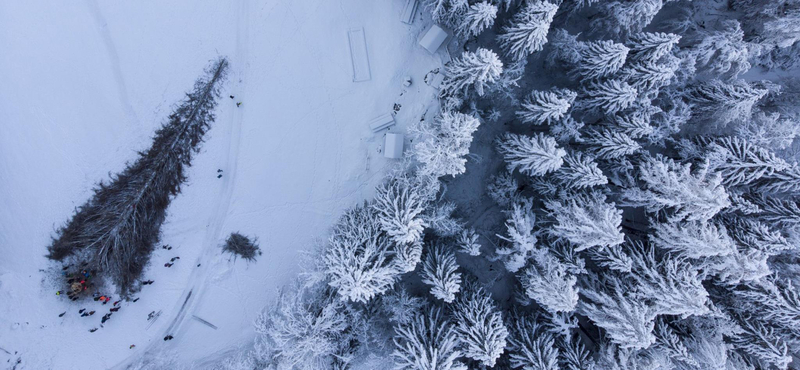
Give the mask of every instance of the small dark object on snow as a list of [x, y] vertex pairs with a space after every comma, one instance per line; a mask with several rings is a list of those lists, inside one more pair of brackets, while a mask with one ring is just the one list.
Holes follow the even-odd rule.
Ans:
[[88, 313], [89, 317], [90, 316], [94, 314], [95, 312], [96, 311], [91, 311], [89, 312]]
[[135, 348], [135, 344], [131, 344], [129, 347], [129, 349], [131, 349]]
[[164, 341], [167, 341], [173, 339], [173, 336], [172, 335], [168, 335], [164, 337]]
[[136, 302], [141, 298], [137, 298], [132, 301], [132, 302]]
[[155, 311], [152, 311], [152, 312], [148, 314], [148, 320], [150, 320], [154, 317], [155, 313]]
[[218, 173], [220, 173], [224, 171], [222, 169], [218, 169], [217, 172]]
[[237, 102], [236, 105], [238, 107], [240, 107], [242, 103], [243, 102]]
[[111, 307], [110, 312], [115, 312], [120, 311], [118, 310], [122, 307], [115, 307], [113, 308], [112, 309]]
[[84, 308], [80, 310], [79, 309], [79, 313], [83, 313], [86, 309]]
[[228, 96], [232, 99], [234, 99], [234, 95], [232, 95]]
[[86, 312], [85, 312], [81, 314], [81, 317], [85, 317], [90, 315]]
[[201, 265], [202, 264], [197, 264], [197, 267], [200, 267]]
[[107, 313], [109, 314], [104, 315], [101, 320], [101, 324], [105, 323], [110, 318], [111, 314], [112, 313]]
[[92, 333], [98, 330], [97, 328], [92, 328], [94, 329], [91, 329], [88, 331]]
[[59, 313], [59, 317], [63, 317], [66, 313], [66, 311], [60, 314]]
[[176, 260], [180, 259], [180, 257], [174, 257], [172, 258], [171, 258], [170, 262], [174, 262]]
[[164, 266], [168, 268], [172, 266], [174, 264], [172, 263], [165, 263]]
[[118, 303], [119, 305], [120, 300], [116, 301], [113, 303], [113, 306], [117, 306]]
[[217, 177], [217, 178], [221, 178], [222, 176], [220, 173]]
[[142, 282], [142, 285], [150, 285], [154, 283], [154, 281], [153, 280], [150, 280]]
[[169, 250], [170, 250], [173, 248], [167, 244], [166, 244], [162, 246], [162, 249]]
[[251, 241], [249, 238], [237, 232], [233, 232], [229, 237], [223, 247], [223, 251], [230, 252], [236, 256], [240, 256], [249, 261], [254, 261], [257, 255], [261, 255], [260, 249], [257, 243], [257, 238]]

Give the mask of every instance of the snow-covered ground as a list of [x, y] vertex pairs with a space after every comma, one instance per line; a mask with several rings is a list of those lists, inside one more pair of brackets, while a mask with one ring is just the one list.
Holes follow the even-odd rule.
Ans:
[[[419, 19], [411, 26], [399, 22], [404, 1], [347, 0], [343, 1], [212, 0], [103, 2], [95, 0], [63, 2], [34, 0], [0, 2], [0, 201], [0, 365], [20, 369], [96, 369], [120, 366], [146, 351], [172, 350], [182, 364], [203, 363], [249, 338], [255, 316], [296, 273], [301, 251], [320, 241], [341, 210], [369, 196], [392, 162], [379, 153], [383, 134], [372, 134], [365, 123], [400, 103], [397, 131], [423, 114], [436, 93], [422, 82], [426, 73], [442, 64], [438, 55], [431, 55], [415, 44], [426, 23]], [[90, 195], [93, 184], [120, 170], [150, 143], [150, 137], [210, 60], [227, 55], [232, 65], [215, 122], [189, 172], [189, 180], [171, 206], [162, 241], [174, 247], [170, 251], [158, 249], [144, 278], [156, 281], [142, 290], [136, 303], [125, 302], [102, 328], [99, 320], [111, 307], [94, 302], [73, 303], [56, 296], [48, 270], [55, 266], [44, 257], [52, 234]], [[219, 245], [232, 230], [258, 237], [264, 254], [254, 264], [220, 255]], [[372, 80], [354, 83], [346, 30], [357, 27], [365, 31]], [[150, 327], [147, 317], [152, 310], [162, 314]], [[78, 309], [97, 310], [92, 317], [79, 317]], [[171, 269], [163, 266], [173, 256], [181, 257]], [[401, 85], [405, 75], [414, 79], [411, 88]], [[213, 329], [193, 318], [201, 317], [219, 328]], [[169, 333], [176, 338], [166, 343], [161, 339]]]

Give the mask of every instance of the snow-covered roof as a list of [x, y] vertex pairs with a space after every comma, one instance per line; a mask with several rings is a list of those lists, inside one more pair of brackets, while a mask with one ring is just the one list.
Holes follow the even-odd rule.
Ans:
[[446, 39], [447, 39], [448, 35], [446, 31], [440, 27], [436, 25], [432, 25], [419, 42], [419, 46], [420, 45], [431, 53], [435, 53]]
[[397, 133], [387, 133], [385, 137], [384, 154], [386, 158], [398, 159], [403, 157], [404, 135]]

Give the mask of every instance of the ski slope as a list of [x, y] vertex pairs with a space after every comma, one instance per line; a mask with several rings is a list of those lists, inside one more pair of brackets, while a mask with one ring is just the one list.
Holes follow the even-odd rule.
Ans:
[[[252, 323], [259, 312], [298, 271], [301, 252], [324, 240], [326, 231], [344, 209], [368, 197], [393, 162], [381, 156], [382, 134], [373, 134], [365, 123], [401, 104], [396, 130], [425, 113], [436, 93], [422, 82], [424, 74], [441, 66], [440, 58], [415, 45], [426, 23], [418, 19], [410, 26], [399, 21], [405, 1], [342, 0], [338, 1], [223, 1], [212, 0], [105, 2], [94, 0], [63, 2], [34, 0], [0, 3], [0, 163], [0, 363], [0, 368], [34, 369], [83, 369], [122, 368], [145, 352], [170, 351], [186, 366], [205, 364], [252, 338]], [[151, 136], [211, 59], [226, 55], [232, 64], [214, 123], [192, 166], [182, 193], [171, 204], [161, 240], [174, 249], [156, 251], [144, 278], [156, 281], [139, 292], [137, 303], [127, 302], [101, 328], [100, 319], [111, 306], [93, 302], [74, 303], [55, 295], [51, 263], [43, 256], [55, 229], [90, 197], [93, 184], [120, 170], [150, 143]], [[220, 254], [220, 244], [232, 230], [258, 237], [264, 254], [254, 264]], [[371, 76], [368, 81], [354, 82], [347, 34], [349, 29], [363, 27]], [[78, 309], [97, 310], [93, 316], [80, 317]], [[154, 323], [146, 319], [151, 311], [162, 312]], [[170, 269], [162, 266], [174, 256], [181, 256]], [[401, 84], [407, 75], [414, 81], [409, 88]], [[175, 337], [169, 342], [161, 340], [168, 333]]]

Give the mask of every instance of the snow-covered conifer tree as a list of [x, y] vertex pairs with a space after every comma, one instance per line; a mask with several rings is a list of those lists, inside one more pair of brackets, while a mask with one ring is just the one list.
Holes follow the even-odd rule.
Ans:
[[520, 197], [519, 191], [520, 185], [511, 172], [505, 171], [494, 177], [494, 179], [487, 187], [487, 193], [497, 204], [504, 208], [508, 208], [512, 204], [518, 201]]
[[559, 370], [558, 361], [559, 352], [557, 348], [552, 334], [548, 333], [543, 327], [536, 322], [535, 318], [530, 317], [523, 315], [515, 314], [510, 317], [509, 322], [510, 334], [508, 338], [508, 343], [509, 361], [512, 368], [520, 368], [526, 370]]
[[745, 140], [755, 145], [776, 150], [787, 149], [800, 134], [800, 123], [795, 120], [776, 112], [771, 113], [759, 112], [755, 112], [751, 119], [744, 122], [736, 128], [736, 135]]
[[595, 360], [591, 356], [591, 354], [581, 342], [577, 340], [573, 340], [568, 343], [561, 345], [562, 370], [592, 370], [596, 368]]
[[690, 221], [698, 220], [703, 221], [708, 220], [730, 204], [726, 190], [721, 184], [721, 177], [717, 174], [708, 174], [703, 167], [693, 175], [690, 164], [683, 165], [660, 155], [656, 157], [647, 157], [639, 164], [639, 177], [642, 187], [625, 189], [622, 194], [623, 205], [638, 207], [644, 207], [648, 212], [655, 213], [663, 210], [667, 212], [668, 219], [672, 222], [684, 219]]
[[700, 259], [715, 256], [724, 256], [735, 252], [733, 242], [724, 226], [708, 222], [695, 221], [679, 223], [678, 222], [656, 223], [652, 224], [654, 231], [650, 236], [650, 241], [656, 246], [681, 258]]
[[506, 132], [502, 139], [498, 141], [498, 150], [504, 156], [509, 171], [513, 172], [515, 169], [519, 169], [522, 173], [532, 176], [540, 176], [556, 170], [562, 166], [564, 157], [567, 153], [562, 149], [558, 148], [556, 142], [553, 138], [541, 133], [532, 136], [520, 135]]
[[497, 6], [487, 1], [483, 1], [474, 4], [469, 7], [459, 25], [457, 31], [460, 37], [465, 38], [479, 35], [485, 29], [491, 27], [494, 23], [498, 10]]
[[638, 91], [634, 87], [623, 81], [617, 80], [609, 80], [601, 82], [590, 82], [585, 89], [581, 102], [581, 106], [591, 110], [597, 110], [602, 113], [613, 114], [630, 107], [635, 101], [638, 95]]
[[657, 32], [653, 33], [647, 32], [642, 32], [631, 36], [627, 41], [627, 45], [630, 49], [629, 56], [631, 60], [641, 62], [654, 62], [659, 60], [670, 53], [674, 47], [680, 40], [681, 36], [676, 34]]
[[456, 262], [455, 256], [451, 251], [447, 250], [441, 245], [436, 245], [429, 249], [428, 254], [423, 264], [422, 277], [422, 282], [431, 286], [431, 294], [435, 297], [442, 300], [447, 303], [451, 303], [455, 299], [455, 295], [460, 290], [461, 284], [461, 275], [457, 270], [459, 266]]
[[257, 339], [256, 352], [266, 352], [262, 355], [280, 368], [322, 369], [331, 367], [335, 357], [351, 339], [345, 333], [349, 325], [347, 317], [344, 313], [342, 302], [328, 289], [319, 286], [309, 287], [298, 284], [284, 288], [274, 305], [259, 316], [255, 324], [257, 333], [262, 335]]
[[723, 82], [719, 80], [711, 80], [695, 86], [686, 93], [686, 100], [692, 104], [693, 120], [700, 122], [714, 122], [719, 125], [724, 126], [731, 122], [750, 118], [752, 108], [755, 103], [767, 94], [768, 90], [754, 87], [740, 79], [731, 83]]
[[641, 147], [638, 143], [625, 133], [612, 131], [607, 129], [600, 130], [602, 131], [592, 130], [588, 131], [584, 140], [585, 143], [590, 146], [590, 152], [598, 157], [602, 159], [609, 159], [620, 158], [637, 152]]
[[456, 325], [461, 350], [465, 356], [477, 361], [487, 367], [493, 367], [497, 359], [501, 356], [505, 349], [508, 333], [499, 310], [489, 294], [474, 283], [469, 283], [457, 300], [453, 314]]
[[577, 39], [578, 35], [572, 35], [563, 29], [555, 29], [551, 34], [549, 44], [550, 49], [545, 58], [547, 67], [570, 70], [576, 68], [581, 58], [580, 52], [581, 44]]
[[654, 133], [655, 129], [650, 125], [651, 117], [650, 115], [640, 112], [633, 112], [635, 113], [614, 116], [613, 121], [615, 126], [628, 136], [634, 139], [637, 139], [650, 136]]
[[617, 245], [624, 242], [624, 236], [621, 231], [622, 211], [617, 209], [613, 203], [605, 203], [606, 196], [599, 191], [589, 191], [591, 192], [565, 195], [558, 200], [549, 200], [544, 203], [555, 223], [549, 228], [549, 233], [558, 238], [563, 238], [575, 245], [576, 252], [597, 246], [604, 247]]
[[547, 35], [552, 21], [558, 9], [558, 6], [549, 2], [538, 0], [528, 1], [525, 6], [516, 13], [512, 19], [510, 25], [503, 27], [502, 33], [498, 37], [498, 42], [508, 56], [514, 60], [520, 60], [524, 59], [529, 55], [542, 49], [547, 40]]
[[455, 203], [451, 202], [438, 202], [431, 206], [428, 206], [428, 210], [422, 216], [423, 219], [427, 224], [431, 231], [435, 234], [442, 237], [450, 237], [459, 233], [463, 228], [463, 224], [456, 218], [452, 216], [457, 207]]
[[426, 308], [422, 313], [418, 314], [409, 323], [397, 325], [394, 330], [396, 334], [394, 340], [395, 348], [392, 354], [396, 370], [467, 370], [466, 366], [456, 359], [462, 356], [462, 352], [458, 349], [460, 342], [454, 326], [438, 308]]
[[760, 199], [755, 202], [762, 210], [757, 216], [760, 219], [778, 227], [793, 226], [800, 225], [800, 207], [797, 200], [793, 199], [783, 199], [771, 197]]
[[701, 283], [697, 270], [685, 262], [669, 256], [664, 257], [657, 261], [655, 255], [654, 248], [644, 246], [643, 243], [635, 242], [631, 244], [630, 255], [634, 263], [630, 276], [638, 283], [634, 295], [645, 301], [652, 302], [652, 313], [662, 315], [679, 315], [683, 317], [694, 315], [703, 315], [709, 312], [706, 302], [708, 298], [708, 293]]
[[657, 90], [670, 84], [674, 77], [676, 72], [680, 66], [680, 59], [673, 57], [667, 57], [660, 61], [655, 61], [647, 60], [634, 62], [623, 68], [621, 74], [626, 80], [630, 84], [638, 90], [644, 92]]
[[564, 165], [559, 170], [554, 173], [554, 177], [562, 184], [574, 189], [583, 189], [607, 184], [608, 180], [601, 170], [590, 156], [585, 156], [580, 152], [575, 152], [564, 157]]
[[576, 277], [569, 274], [566, 266], [546, 250], [542, 249], [534, 253], [533, 263], [523, 271], [520, 277], [522, 286], [525, 290], [526, 295], [542, 307], [551, 313], [556, 314], [561, 312], [568, 313], [573, 311], [578, 302], [578, 290], [575, 285], [577, 281]]
[[466, 0], [423, 0], [422, 4], [431, 14], [432, 20], [436, 23], [451, 27], [459, 23], [459, 21], [464, 15], [467, 10], [469, 5]]
[[[652, 332], [654, 327], [654, 315], [651, 308], [644, 301], [623, 294], [624, 288], [619, 280], [613, 279], [604, 284], [593, 282], [591, 287], [583, 287], [580, 293], [587, 299], [579, 301], [578, 312], [587, 317], [596, 325], [604, 329], [606, 337], [612, 342], [625, 349], [642, 349], [647, 348], [656, 341]], [[602, 286], [610, 286], [613, 292], [607, 292]]]
[[390, 288], [399, 273], [391, 258], [392, 253], [391, 242], [386, 234], [382, 230], [375, 212], [369, 207], [363, 206], [351, 209], [345, 213], [334, 227], [333, 235], [329, 238], [329, 244], [323, 257], [324, 271], [329, 280], [329, 285], [337, 290], [343, 299], [360, 302], [367, 302], [375, 296], [383, 293]]
[[654, 346], [657, 349], [665, 353], [673, 360], [696, 368], [700, 367], [700, 365], [693, 357], [690, 353], [683, 340], [677, 335], [674, 332], [664, 320], [658, 320], [655, 325], [654, 332], [656, 339]]
[[423, 249], [421, 240], [417, 242], [409, 243], [395, 244], [394, 257], [393, 262], [396, 269], [403, 273], [414, 271], [421, 260], [422, 252]]
[[454, 176], [465, 172], [466, 157], [469, 152], [469, 148], [472, 141], [472, 136], [481, 122], [477, 118], [461, 113], [447, 111], [437, 118], [435, 125], [424, 128], [425, 134], [420, 142], [414, 148], [414, 153], [418, 161], [422, 163], [421, 174], [429, 176], [438, 177], [449, 175]]
[[535, 248], [538, 232], [534, 231], [535, 218], [532, 201], [528, 199], [523, 199], [513, 205], [512, 209], [507, 212], [508, 218], [505, 224], [507, 231], [507, 236], [498, 235], [499, 238], [511, 244], [509, 247], [505, 247], [497, 248], [496, 252], [500, 257], [508, 271], [515, 272], [525, 266]]
[[663, 0], [633, 0], [629, 1], [610, 1], [601, 3], [601, 10], [602, 16], [593, 21], [591, 25], [594, 32], [601, 34], [609, 34], [617, 36], [624, 36], [635, 33], [641, 32], [653, 19], [660, 10], [664, 2]]
[[582, 42], [579, 51], [581, 57], [577, 71], [583, 78], [592, 79], [611, 76], [621, 69], [624, 64], [629, 51], [629, 48], [622, 44], [607, 40]]
[[467, 94], [472, 88], [479, 96], [483, 96], [485, 88], [498, 80], [503, 70], [503, 64], [499, 58], [493, 51], [483, 48], [479, 48], [474, 52], [466, 51], [458, 58], [451, 61], [446, 68], [446, 76], [442, 84], [442, 90], [445, 95], [449, 94], [460, 96]]
[[573, 142], [582, 142], [581, 131], [585, 124], [582, 122], [576, 120], [569, 115], [560, 121], [550, 126], [550, 133], [559, 143], [566, 144]]
[[710, 163], [709, 170], [719, 172], [722, 177], [722, 183], [727, 186], [732, 186], [748, 184], [753, 182], [764, 176], [768, 176], [781, 171], [788, 169], [790, 165], [770, 151], [751, 144], [745, 140], [738, 137], [723, 137], [715, 140], [708, 146]]
[[549, 91], [532, 91], [530, 95], [526, 97], [521, 105], [521, 109], [516, 112], [517, 115], [522, 122], [538, 125], [547, 124], [551, 124], [562, 119], [568, 114], [569, 110], [577, 95], [575, 92], [565, 89], [557, 89]]
[[467, 254], [471, 256], [479, 256], [481, 253], [480, 249], [482, 244], [478, 243], [479, 236], [473, 228], [462, 230], [457, 240], [457, 245], [460, 252]]
[[749, 59], [752, 52], [752, 46], [743, 41], [744, 34], [737, 20], [726, 20], [719, 23], [719, 30], [701, 32], [689, 52], [695, 60], [699, 71], [708, 73], [714, 76], [721, 76], [734, 78], [750, 69]]
[[398, 244], [407, 243], [414, 243], [420, 240], [426, 224], [419, 215], [425, 210], [425, 205], [419, 194], [412, 188], [396, 180], [379, 188], [376, 194], [373, 207], [377, 214], [377, 218], [383, 230]]
[[789, 353], [789, 348], [787, 343], [781, 336], [777, 335], [772, 327], [764, 325], [757, 319], [750, 316], [743, 316], [738, 321], [741, 331], [736, 335], [731, 338], [733, 346], [739, 350], [761, 361], [768, 366], [774, 366], [774, 368], [785, 370], [792, 361], [792, 357]]

